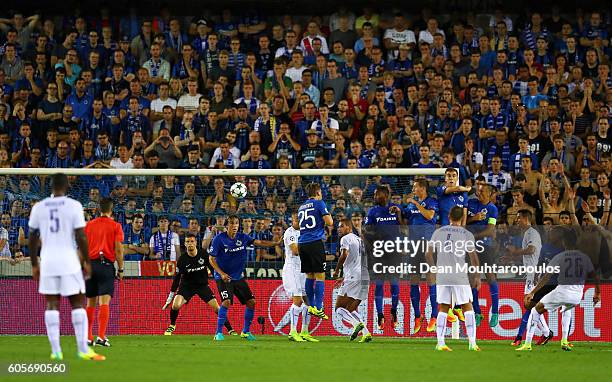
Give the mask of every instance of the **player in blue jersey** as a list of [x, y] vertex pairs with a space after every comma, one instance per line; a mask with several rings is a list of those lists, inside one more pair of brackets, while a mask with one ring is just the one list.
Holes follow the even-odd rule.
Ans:
[[[495, 228], [499, 211], [491, 199], [492, 191], [492, 186], [488, 184], [482, 184], [477, 186], [476, 194], [477, 198], [469, 200], [468, 207], [468, 218], [467, 223], [474, 228], [473, 232], [476, 239], [483, 242], [484, 251], [479, 252], [479, 256], [481, 265], [492, 264], [493, 242], [496, 233]], [[489, 322], [490, 327], [495, 327], [498, 323], [499, 291], [495, 273], [486, 273], [486, 278], [489, 285], [492, 303], [492, 313]], [[483, 316], [480, 309], [478, 297], [478, 288], [472, 288], [474, 309], [477, 327], [479, 326]]]
[[[444, 185], [436, 187], [436, 191], [439, 208], [439, 222], [440, 226], [450, 225], [449, 216], [450, 211], [455, 205], [463, 209], [462, 227], [466, 225], [468, 213], [467, 211], [468, 195], [472, 188], [459, 185], [459, 171], [455, 168], [447, 168], [445, 172], [445, 181]], [[448, 318], [450, 322], [454, 322], [458, 317], [461, 321], [465, 320], [460, 306], [456, 306], [448, 312]], [[435, 324], [432, 328], [430, 320], [430, 324], [427, 329], [432, 331], [435, 330]]]
[[247, 258], [247, 246], [252, 244], [264, 247], [273, 247], [281, 243], [264, 240], [257, 240], [239, 231], [239, 218], [232, 214], [228, 219], [227, 231], [218, 234], [213, 240], [209, 250], [209, 261], [214, 270], [214, 276], [222, 302], [219, 309], [217, 327], [214, 340], [219, 341], [224, 339], [222, 332], [227, 316], [228, 310], [233, 301], [233, 295], [237, 297], [241, 304], [246, 305], [244, 316], [244, 326], [240, 336], [250, 341], [256, 339], [250, 332], [250, 326], [254, 316], [255, 306], [255, 299], [246, 281], [242, 275], [245, 269]]
[[[401, 216], [397, 212], [402, 209], [395, 204], [389, 202], [390, 191], [388, 185], [381, 185], [376, 188], [374, 195], [375, 206], [371, 207], [368, 211], [364, 224], [367, 235], [375, 236], [375, 240], [381, 240], [381, 234], [388, 234], [390, 240], [394, 240], [394, 232], [399, 232], [399, 229], [395, 230], [383, 230], [379, 226], [399, 226], [401, 222], [400, 220]], [[375, 295], [375, 304], [378, 317], [378, 329], [383, 330], [385, 320], [383, 310], [384, 284], [383, 280], [376, 280]], [[391, 294], [391, 316], [395, 327], [398, 323], [397, 314], [397, 308], [399, 301], [399, 279], [390, 280]]]
[[305, 291], [308, 301], [311, 305], [308, 309], [310, 314], [323, 319], [329, 319], [323, 310], [323, 303], [325, 288], [325, 251], [324, 242], [326, 238], [326, 227], [330, 233], [333, 226], [333, 220], [322, 198], [321, 186], [317, 183], [311, 183], [306, 186], [306, 190], [308, 199], [298, 208], [298, 217], [300, 229], [300, 235], [298, 241], [298, 248], [301, 265], [301, 272], [306, 274]]
[[[422, 320], [420, 308], [420, 288], [419, 284], [421, 279], [420, 268], [420, 264], [425, 262], [426, 241], [430, 240], [432, 235], [436, 228], [437, 214], [439, 208], [437, 200], [429, 196], [427, 191], [429, 186], [427, 179], [417, 179], [413, 185], [413, 197], [407, 200], [407, 205], [402, 212], [402, 220], [409, 224], [410, 233], [409, 236], [411, 241], [416, 242], [421, 241], [423, 245], [422, 249], [412, 254], [410, 263], [417, 267], [417, 272], [411, 275], [410, 297], [415, 316], [415, 320], [413, 330], [413, 334], [417, 334], [421, 328]], [[427, 273], [426, 277], [429, 287], [429, 297], [432, 310], [427, 331], [432, 332], [436, 330], [436, 324], [437, 308], [435, 278], [432, 273]]]
[[444, 226], [450, 224], [449, 217], [450, 209], [455, 206], [460, 207], [464, 209], [463, 220], [462, 225], [465, 225], [467, 220], [467, 213], [468, 193], [471, 189], [471, 187], [461, 186], [459, 184], [459, 174], [457, 168], [447, 168], [445, 172], [445, 184], [440, 186], [436, 187], [437, 198], [439, 206], [439, 225]]

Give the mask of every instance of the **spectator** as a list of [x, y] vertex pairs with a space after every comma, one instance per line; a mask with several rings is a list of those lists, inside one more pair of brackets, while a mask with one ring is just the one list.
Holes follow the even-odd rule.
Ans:
[[169, 230], [169, 220], [167, 216], [163, 215], [158, 218], [158, 226], [156, 232], [152, 234], [149, 240], [149, 260], [177, 260], [181, 253], [180, 248], [179, 235]]
[[183, 156], [181, 150], [175, 145], [173, 140], [170, 135], [170, 131], [166, 128], [162, 128], [159, 135], [145, 150], [145, 155], [152, 151], [156, 151], [160, 159], [160, 163], [165, 165], [169, 168], [177, 168]]

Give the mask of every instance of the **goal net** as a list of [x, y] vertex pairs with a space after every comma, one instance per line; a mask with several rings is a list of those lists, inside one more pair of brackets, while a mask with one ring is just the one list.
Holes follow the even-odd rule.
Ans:
[[[338, 222], [345, 217], [351, 220], [356, 232], [360, 232], [369, 210], [376, 205], [375, 192], [380, 186], [389, 190], [389, 202], [401, 207], [405, 218], [413, 222], [410, 211], [420, 209], [413, 203], [424, 201], [415, 194], [415, 183], [426, 184], [425, 195], [433, 200], [445, 182], [444, 169], [278, 170], [161, 170], [61, 169], [68, 176], [70, 184], [69, 196], [81, 202], [87, 220], [98, 216], [100, 199], [108, 196], [114, 200], [113, 218], [123, 226], [125, 260], [123, 280], [115, 280], [115, 291], [110, 307], [109, 335], [162, 334], [169, 323], [169, 309], [162, 310], [176, 271], [176, 256], [185, 253], [183, 242], [186, 234], [194, 233], [200, 246], [214, 233], [224, 231], [228, 215], [239, 215], [241, 231], [255, 239], [279, 241], [291, 223], [291, 215], [307, 198], [305, 186], [313, 182], [321, 186], [323, 198], [334, 221], [334, 229], [325, 241], [326, 269], [326, 293], [323, 306], [330, 319], [326, 321], [313, 317], [309, 326], [313, 335], [345, 335], [353, 329], [332, 311], [339, 291], [331, 277], [339, 256]], [[44, 301], [37, 291], [38, 284], [32, 279], [27, 243], [29, 213], [36, 202], [50, 195], [49, 178], [57, 169], [0, 169], [1, 244], [0, 253], [0, 334], [38, 335], [46, 333], [43, 319]], [[415, 317], [420, 315], [425, 320], [418, 337], [435, 337], [435, 333], [424, 330], [432, 315], [431, 288], [422, 272], [394, 275], [385, 271], [378, 281], [373, 273], [367, 298], [358, 310], [375, 336], [414, 336]], [[247, 265], [244, 274], [256, 299], [255, 318], [252, 328], [254, 334], [288, 334], [291, 299], [283, 288], [282, 275], [285, 254], [283, 246], [268, 248], [251, 245], [247, 249]], [[478, 330], [478, 338], [511, 339], [516, 335], [524, 312], [523, 299], [526, 276], [515, 267], [497, 273], [498, 306], [494, 307], [491, 287], [483, 276], [477, 299], [484, 319]], [[575, 339], [612, 341], [612, 332], [603, 318], [610, 317], [609, 306], [593, 306], [594, 287], [587, 285], [584, 299], [576, 309], [572, 331]], [[175, 334], [213, 334], [216, 327], [216, 315], [197, 295], [180, 310]], [[512, 245], [520, 247], [519, 233], [508, 229], [506, 218], [499, 218], [496, 237], [491, 244], [491, 263], [507, 266], [524, 265], [521, 257], [509, 256], [507, 249]], [[244, 307], [235, 299], [227, 317], [238, 332], [242, 327]], [[68, 302], [63, 300], [61, 308], [63, 335], [71, 333]], [[562, 326], [557, 312], [548, 315], [550, 329], [558, 333]], [[233, 197], [230, 189], [236, 182], [246, 185], [246, 197]], [[166, 238], [166, 229], [176, 238], [175, 245], [161, 246], [158, 238]], [[387, 326], [377, 328], [378, 304], [387, 319]], [[498, 312], [498, 325], [492, 327], [488, 321], [495, 307]], [[397, 309], [398, 324], [391, 324], [389, 312], [392, 306]], [[382, 237], [389, 234], [389, 229], [379, 225], [374, 234]], [[372, 250], [372, 236], [363, 239], [367, 252]], [[376, 298], [376, 284], [383, 284], [383, 298]], [[219, 294], [212, 275], [209, 285], [219, 300]], [[420, 221], [415, 220], [407, 229], [418, 232]], [[369, 253], [363, 255], [370, 263], [370, 274], [374, 257]], [[465, 204], [476, 197], [473, 191], [466, 195]], [[454, 336], [464, 334], [462, 324]], [[603, 285], [602, 296], [606, 293], [608, 285]], [[503, 198], [503, 194], [494, 194], [492, 198]], [[534, 227], [544, 234], [544, 227]], [[434, 208], [423, 203], [423, 209]]]

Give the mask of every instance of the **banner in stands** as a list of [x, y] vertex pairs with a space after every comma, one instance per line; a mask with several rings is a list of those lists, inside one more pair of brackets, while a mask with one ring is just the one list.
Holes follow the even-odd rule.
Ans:
[[[171, 284], [171, 279], [148, 279], [130, 278], [117, 283], [114, 297], [111, 303], [111, 317], [108, 331], [109, 335], [126, 334], [162, 334], [169, 322], [169, 310], [161, 311]], [[0, 334], [46, 334], [43, 318], [44, 300], [37, 292], [37, 283], [30, 279], [1, 279], [0, 290], [13, 292], [0, 294], [0, 306], [12, 308], [0, 310]], [[289, 308], [292, 300], [286, 294], [280, 280], [249, 280], [250, 284], [257, 301], [256, 312], [252, 328], [253, 334], [287, 334], [289, 327]], [[576, 341], [612, 341], [612, 310], [608, 298], [612, 292], [612, 284], [603, 284], [602, 289], [603, 301], [594, 308], [592, 300], [594, 287], [586, 286], [583, 300], [576, 308], [571, 329], [570, 339]], [[478, 338], [510, 340], [514, 337], [521, 321], [523, 293], [523, 284], [519, 282], [500, 282], [500, 304], [499, 325], [491, 329], [487, 324], [488, 313], [478, 329]], [[374, 327], [375, 310], [373, 297], [374, 287], [370, 291], [369, 300], [360, 306], [360, 312], [367, 320], [367, 325], [375, 336], [410, 337], [414, 318], [410, 303], [408, 282], [400, 282], [399, 326], [394, 329], [389, 323], [382, 333]], [[181, 310], [175, 334], [213, 334], [216, 326], [216, 316], [209, 307], [196, 296]], [[331, 309], [335, 301], [337, 289], [333, 289], [334, 293], [327, 293], [324, 305], [330, 319], [326, 322], [313, 317], [310, 327], [314, 335], [346, 335], [351, 330]], [[70, 308], [67, 299], [62, 299], [61, 312], [61, 334], [71, 334]], [[237, 301], [229, 310], [229, 320], [238, 332], [242, 328], [243, 308]], [[559, 337], [560, 329], [560, 315], [556, 312], [547, 316], [551, 330]], [[425, 308], [425, 318], [431, 316], [426, 284], [421, 284], [421, 306]], [[487, 284], [483, 283], [480, 295], [480, 301], [483, 311], [488, 311], [490, 302]], [[389, 287], [385, 286], [385, 314], [389, 315], [390, 296]], [[423, 328], [417, 337], [435, 337], [435, 333], [426, 333]], [[332, 291], [334, 281], [327, 281], [327, 291]], [[216, 285], [211, 280], [211, 287], [216, 294]]]
[[[175, 261], [142, 261], [138, 262], [138, 271], [137, 276], [156, 277], [174, 276], [176, 269]], [[247, 266], [245, 273], [246, 277], [250, 279], [252, 278], [257, 279], [280, 279], [282, 275], [282, 270], [283, 262], [279, 263], [273, 263], [269, 266], [262, 266], [258, 263], [257, 267], [253, 266]]]

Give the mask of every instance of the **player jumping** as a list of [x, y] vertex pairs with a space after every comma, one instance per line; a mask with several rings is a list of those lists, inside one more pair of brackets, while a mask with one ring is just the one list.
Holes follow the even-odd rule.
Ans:
[[[197, 239], [195, 235], [187, 233], [184, 240], [187, 255], [180, 256], [176, 265], [176, 270], [171, 289], [165, 304], [162, 308], [164, 311], [171, 303], [170, 318], [170, 324], [163, 335], [172, 335], [176, 328], [176, 322], [179, 315], [179, 311], [183, 305], [188, 303], [193, 296], [197, 294], [201, 299], [209, 305], [217, 315], [219, 311], [219, 305], [215, 297], [208, 284], [208, 258], [198, 250]], [[229, 333], [233, 332], [231, 325], [227, 319], [224, 324]]]
[[[455, 168], [447, 168], [445, 171], [445, 180], [443, 185], [436, 187], [436, 191], [439, 208], [439, 222], [440, 226], [450, 225], [448, 217], [453, 206], [457, 206], [463, 208], [464, 214], [462, 225], [465, 226], [467, 222], [468, 210], [467, 212], [468, 194], [472, 187], [459, 185], [459, 171]], [[457, 320], [464, 321], [464, 317], [461, 309], [457, 306], [448, 311], [448, 319], [451, 323]], [[427, 327], [427, 332], [432, 332], [436, 330], [436, 326], [435, 322], [430, 321]]]
[[[481, 265], [492, 264], [493, 246], [493, 240], [495, 236], [495, 227], [497, 222], [498, 212], [497, 208], [491, 199], [492, 189], [488, 184], [478, 185], [476, 194], [478, 199], [471, 199], [468, 203], [468, 217], [467, 224], [472, 225], [477, 227], [476, 238], [483, 241], [484, 247], [484, 251], [478, 253]], [[486, 277], [489, 287], [492, 303], [492, 312], [489, 322], [489, 327], [495, 327], [498, 323], [499, 293], [499, 289], [495, 273], [486, 273]], [[483, 316], [481, 312], [478, 297], [478, 288], [474, 287], [472, 289], [474, 309], [476, 320], [476, 326], [479, 326]]]
[[263, 240], [257, 240], [239, 231], [239, 218], [235, 215], [230, 215], [227, 220], [228, 225], [226, 232], [219, 233], [213, 240], [209, 252], [209, 261], [215, 271], [214, 275], [222, 301], [218, 314], [218, 322], [214, 340], [219, 341], [224, 340], [222, 330], [226, 321], [228, 310], [233, 301], [233, 297], [235, 294], [241, 304], [246, 305], [244, 316], [244, 325], [240, 337], [250, 341], [256, 340], [250, 332], [250, 328], [254, 315], [256, 302], [247, 282], [242, 275], [246, 267], [247, 255], [247, 247], [252, 244], [263, 247], [273, 247], [280, 243]]
[[[527, 327], [527, 334], [525, 343], [515, 350], [520, 351], [532, 351], [531, 343], [539, 317], [546, 311], [552, 311], [560, 308], [571, 310], [582, 301], [584, 286], [587, 277], [594, 280], [595, 290], [592, 303], [597, 304], [600, 300], [600, 291], [599, 278], [593, 267], [589, 257], [577, 249], [577, 236], [573, 230], [560, 226], [553, 228], [552, 234], [554, 239], [562, 242], [565, 250], [554, 257], [549, 263], [549, 267], [559, 267], [560, 271], [557, 275], [558, 283], [554, 290], [547, 294], [532, 308]], [[573, 347], [568, 344], [568, 337], [571, 320], [564, 320], [562, 326], [561, 348], [566, 351], [571, 351]], [[537, 285], [524, 299], [527, 305], [540, 289], [544, 288], [551, 276], [549, 272], [542, 276]]]
[[[439, 306], [437, 321], [437, 342], [436, 351], [453, 351], [445, 343], [445, 335], [447, 320], [447, 312], [452, 301], [461, 306], [465, 317], [465, 327], [469, 342], [469, 351], [481, 351], [476, 342], [476, 325], [474, 312], [472, 306], [472, 295], [468, 273], [459, 271], [459, 268], [465, 265], [465, 251], [455, 250], [454, 246], [461, 242], [465, 244], [460, 248], [467, 249], [471, 247], [464, 243], [472, 243], [471, 248], [475, 248], [475, 240], [474, 235], [462, 226], [464, 208], [458, 207], [452, 207], [450, 213], [450, 225], [438, 228], [433, 234], [426, 255], [427, 262], [430, 266], [434, 265], [433, 253], [437, 253], [436, 267], [451, 267], [454, 272], [440, 272], [435, 274], [437, 289], [437, 299]], [[467, 251], [471, 263], [474, 267], [479, 264], [478, 258], [475, 251]], [[475, 283], [478, 288], [481, 279], [477, 277]], [[448, 243], [453, 243], [449, 247]]]
[[[336, 285], [341, 285], [336, 302], [335, 310], [341, 318], [349, 323], [353, 326], [353, 331], [349, 340], [354, 341], [361, 331], [363, 334], [360, 343], [369, 342], [372, 340], [372, 336], [368, 330], [366, 324], [361, 318], [358, 312], [358, 308], [361, 302], [367, 299], [369, 288], [369, 276], [366, 268], [362, 261], [362, 244], [361, 240], [353, 231], [353, 226], [350, 219], [344, 218], [339, 222], [338, 232], [341, 237], [340, 242], [340, 256], [336, 268], [333, 273], [332, 277], [336, 280]], [[344, 270], [344, 278], [339, 278], [340, 270]]]
[[[308, 327], [310, 319], [308, 312], [308, 306], [304, 301], [305, 290], [304, 292], [306, 277], [301, 271], [301, 267], [298, 249], [298, 241], [300, 234], [298, 216], [298, 212], [292, 213], [292, 224], [285, 232], [283, 236], [285, 259], [282, 274], [283, 287], [288, 295], [291, 295], [293, 303], [290, 309], [291, 318], [290, 319], [290, 332], [288, 339], [292, 341], [299, 342], [309, 341], [310, 342], [319, 342], [319, 340], [310, 335]], [[300, 314], [302, 318], [301, 332], [298, 335], [297, 328]]]
[[[44, 317], [48, 337], [52, 351], [51, 360], [63, 360], [63, 355], [60, 344], [60, 316], [59, 312], [60, 296], [68, 296], [72, 309], [72, 320], [77, 346], [77, 354], [80, 359], [87, 360], [104, 361], [105, 357], [94, 352], [87, 344], [88, 324], [87, 314], [84, 308], [85, 290], [84, 273], [87, 278], [91, 273], [91, 264], [88, 257], [88, 244], [84, 229], [86, 224], [81, 203], [66, 196], [69, 184], [66, 174], [54, 174], [52, 178], [52, 189], [53, 195], [35, 204], [32, 208], [29, 220], [29, 250], [34, 280], [39, 281], [39, 292], [45, 296], [46, 306]], [[41, 265], [37, 256], [40, 247]]]
[[[390, 239], [395, 240], [394, 234], [399, 232], [399, 226], [401, 222], [401, 215], [397, 213], [402, 209], [395, 204], [389, 203], [389, 189], [387, 185], [379, 185], [374, 192], [374, 200], [376, 204], [369, 209], [364, 223], [366, 230], [366, 235], [374, 235], [376, 240], [380, 239], [382, 235], [388, 234]], [[383, 330], [385, 319], [383, 310], [384, 284], [383, 280], [376, 280], [375, 287], [375, 303], [377, 314], [377, 324], [379, 330]], [[399, 280], [396, 278], [390, 281], [391, 297], [391, 315], [394, 327], [398, 325], [397, 308], [399, 301]], [[384, 226], [395, 226], [394, 229], [386, 230]]]
[[325, 288], [325, 252], [324, 241], [326, 236], [325, 231], [326, 226], [330, 231], [333, 227], [333, 220], [325, 204], [322, 200], [322, 192], [319, 184], [315, 183], [311, 183], [306, 186], [308, 199], [298, 209], [298, 214], [300, 230], [300, 235], [298, 241], [298, 248], [301, 264], [301, 272], [306, 274], [305, 291], [308, 301], [311, 305], [309, 308], [309, 313], [323, 319], [329, 319], [323, 310], [323, 304]]
[[[414, 182], [413, 189], [413, 197], [408, 199], [406, 208], [404, 210], [402, 216], [407, 219], [410, 226], [410, 237], [411, 241], [416, 242], [424, 240], [428, 241], [435, 230], [436, 226], [438, 207], [438, 201], [430, 197], [427, 192], [429, 186], [427, 179], [419, 179]], [[413, 334], [417, 334], [421, 328], [422, 320], [420, 308], [420, 287], [419, 285], [421, 278], [420, 272], [416, 272], [411, 275], [410, 297], [415, 316], [415, 320], [413, 330]], [[427, 329], [428, 333], [434, 331], [436, 327], [436, 319], [438, 307], [436, 300], [436, 287], [435, 280], [429, 273], [426, 276], [429, 287], [429, 296], [431, 307], [431, 316]], [[420, 270], [420, 263], [424, 262], [425, 247], [423, 250], [411, 257], [411, 263]]]

